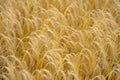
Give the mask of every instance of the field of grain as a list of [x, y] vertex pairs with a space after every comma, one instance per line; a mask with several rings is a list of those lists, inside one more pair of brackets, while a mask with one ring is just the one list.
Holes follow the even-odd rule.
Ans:
[[120, 0], [0, 0], [0, 80], [120, 80]]

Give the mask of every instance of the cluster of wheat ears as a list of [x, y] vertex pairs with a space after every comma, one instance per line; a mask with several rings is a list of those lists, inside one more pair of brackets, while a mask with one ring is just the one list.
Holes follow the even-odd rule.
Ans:
[[0, 80], [120, 80], [120, 0], [0, 0]]

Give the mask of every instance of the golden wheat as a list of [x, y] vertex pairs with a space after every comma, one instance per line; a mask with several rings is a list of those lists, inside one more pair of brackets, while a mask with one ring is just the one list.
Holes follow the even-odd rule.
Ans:
[[120, 0], [0, 0], [0, 80], [120, 80]]

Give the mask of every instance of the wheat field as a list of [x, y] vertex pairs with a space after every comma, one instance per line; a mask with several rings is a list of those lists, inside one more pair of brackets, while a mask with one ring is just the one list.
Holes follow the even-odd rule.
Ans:
[[0, 0], [0, 80], [120, 80], [120, 0]]

